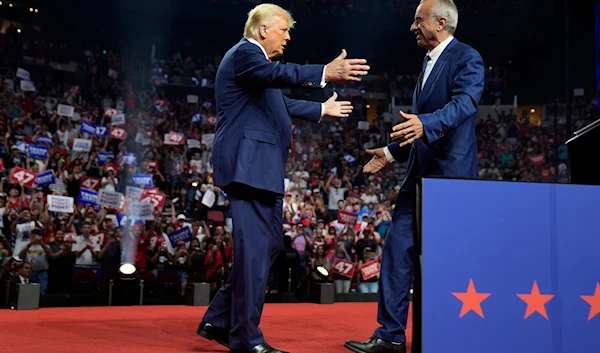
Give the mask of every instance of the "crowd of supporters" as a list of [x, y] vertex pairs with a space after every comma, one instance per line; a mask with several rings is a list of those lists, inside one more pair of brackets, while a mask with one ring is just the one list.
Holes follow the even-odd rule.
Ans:
[[[0, 79], [0, 228], [0, 280], [40, 283], [42, 294], [69, 293], [80, 278], [94, 276], [100, 282], [114, 276], [122, 258], [125, 236], [136, 240], [134, 262], [146, 278], [175, 288], [183, 296], [189, 282], [220, 282], [233, 260], [230, 210], [226, 194], [212, 183], [211, 149], [216, 120], [214, 103], [211, 97], [165, 94], [152, 84], [142, 89], [127, 79], [138, 69], [133, 60], [89, 46], [75, 55], [86, 72], [85, 83], [56, 83], [49, 77], [36, 77], [16, 65], [3, 68]], [[355, 110], [350, 118], [311, 124], [297, 121], [293, 127], [294, 143], [287, 166], [283, 212], [285, 244], [281, 258], [274, 267], [271, 289], [286, 281], [292, 266], [295, 289], [317, 266], [328, 269], [338, 293], [353, 291], [372, 292], [377, 290], [377, 277], [364, 276], [363, 268], [379, 258], [391, 220], [394, 201], [404, 176], [402, 165], [394, 165], [374, 176], [363, 175], [362, 168], [368, 158], [364, 150], [385, 145], [396, 112], [381, 111], [380, 118], [367, 123], [367, 104], [362, 98], [355, 98]], [[568, 182], [567, 154], [564, 147], [566, 122], [562, 110], [548, 108], [542, 124], [532, 123], [527, 115], [517, 116], [514, 111], [501, 110], [478, 120], [477, 129], [481, 179]], [[218, 55], [197, 59], [177, 57], [168, 63], [155, 63], [145, 73], [147, 82], [156, 84], [161, 75], [186, 77], [190, 80], [211, 79], [219, 63]], [[0, 50], [29, 64], [44, 65], [51, 59], [42, 42], [29, 43], [8, 34], [2, 37]], [[145, 188], [165, 197], [154, 207], [152, 217], [141, 223], [122, 219], [131, 212], [127, 205], [140, 200], [128, 198], [131, 187]], [[117, 205], [100, 202], [80, 202], [85, 191], [121, 193], [124, 201]], [[574, 111], [575, 129], [594, 119], [595, 107], [582, 101]], [[49, 195], [70, 197], [73, 201], [73, 211], [57, 211], [49, 202]], [[413, 84], [410, 75], [404, 80], [388, 82], [392, 92], [411, 92]], [[53, 183], [41, 185], [26, 179], [28, 175], [46, 175], [53, 174]], [[175, 240], [174, 234], [187, 226], [192, 239]], [[140, 185], [135, 176], [150, 175], [151, 185]], [[341, 262], [355, 264], [352, 271], [336, 266]], [[81, 139], [91, 141], [88, 150], [77, 145]], [[337, 87], [343, 97], [352, 86]], [[62, 111], [59, 105], [73, 107], [72, 113]], [[182, 80], [168, 83], [186, 85], [190, 82]], [[39, 156], [39, 147], [48, 152]]]

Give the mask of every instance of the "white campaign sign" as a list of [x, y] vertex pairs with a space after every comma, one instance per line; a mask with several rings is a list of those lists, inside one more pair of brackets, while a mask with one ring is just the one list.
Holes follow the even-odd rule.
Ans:
[[85, 139], [76, 138], [73, 142], [73, 151], [78, 152], [88, 152], [91, 150], [92, 142], [91, 140]]
[[74, 111], [74, 107], [69, 105], [59, 104], [57, 110], [57, 114], [61, 116], [73, 117]]
[[54, 212], [69, 213], [73, 213], [74, 209], [73, 208], [74, 201], [72, 197], [59, 196], [55, 195], [48, 195], [47, 199], [49, 207], [48, 206], [48, 211]]
[[214, 205], [216, 197], [213, 191], [209, 189], [209, 190], [206, 191], [202, 199], [202, 204], [210, 208]]

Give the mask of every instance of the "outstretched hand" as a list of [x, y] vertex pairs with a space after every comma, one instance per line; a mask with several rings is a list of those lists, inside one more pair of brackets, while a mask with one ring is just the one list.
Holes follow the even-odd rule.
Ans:
[[370, 149], [366, 150], [367, 153], [373, 156], [371, 160], [363, 167], [363, 172], [369, 174], [374, 174], [376, 173], [385, 167], [390, 163], [385, 155], [384, 148], [379, 148], [377, 149]]
[[347, 53], [345, 49], [343, 49], [341, 54], [336, 58], [325, 66], [325, 82], [338, 82], [357, 81], [361, 81], [361, 76], [367, 75], [370, 68], [366, 63], [367, 63], [366, 59], [346, 59]]
[[332, 96], [324, 103], [324, 116], [334, 117], [339, 118], [345, 118], [349, 116], [353, 109], [351, 102], [347, 101], [337, 101], [338, 95], [335, 91]]
[[406, 121], [393, 127], [393, 131], [390, 135], [391, 139], [396, 142], [400, 140], [400, 148], [411, 144], [415, 141], [423, 137], [423, 125], [421, 121], [417, 115], [411, 114], [407, 114], [400, 110], [400, 114]]

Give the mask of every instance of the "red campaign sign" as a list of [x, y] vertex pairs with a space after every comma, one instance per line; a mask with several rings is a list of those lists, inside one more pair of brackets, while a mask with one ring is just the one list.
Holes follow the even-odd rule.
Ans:
[[155, 194], [159, 193], [159, 189], [157, 187], [154, 187], [150, 188], [144, 189], [144, 192], [148, 194]]
[[155, 161], [151, 161], [147, 163], [147, 167], [148, 171], [150, 169], [157, 169], [157, 162]]
[[114, 117], [113, 116], [118, 114], [118, 110], [113, 108], [105, 108], [104, 112], [104, 116], [110, 118]]
[[15, 167], [12, 172], [10, 176], [9, 181], [13, 183], [21, 184], [27, 187], [32, 188], [36, 178], [36, 174], [30, 172], [24, 169], [19, 167]]
[[126, 131], [122, 128], [117, 128], [111, 127], [110, 130], [110, 137], [116, 139], [125, 140], [125, 139], [127, 135]]
[[334, 262], [333, 269], [332, 273], [337, 274], [348, 278], [352, 278], [354, 274], [355, 268], [355, 264], [341, 259], [336, 259]]
[[64, 236], [64, 241], [67, 242], [75, 243], [77, 240], [77, 234], [73, 232], [69, 233], [65, 233]]
[[544, 164], [545, 162], [545, 156], [542, 152], [542, 154], [533, 155], [529, 157], [530, 161], [533, 165], [537, 165]]
[[541, 171], [541, 177], [546, 178], [550, 177], [551, 173], [550, 169], [544, 168]]
[[339, 211], [338, 214], [338, 223], [341, 224], [356, 224], [358, 219], [358, 214], [351, 212], [343, 211]]
[[108, 240], [106, 236], [106, 231], [103, 230], [92, 234], [92, 237], [94, 237], [98, 240], [98, 244], [102, 245], [106, 244]]
[[169, 133], [167, 136], [168, 141], [173, 143], [180, 144], [184, 144], [185, 140], [185, 139], [184, 135], [179, 133], [173, 132], [169, 132]]
[[101, 179], [99, 178], [89, 177], [85, 176], [81, 178], [80, 187], [85, 189], [97, 191], [99, 190], [101, 183]]
[[166, 195], [165, 194], [149, 192], [146, 190], [144, 190], [141, 195], [140, 198], [140, 202], [145, 203], [143, 202], [152, 203], [154, 207], [154, 211], [158, 211], [163, 210], [166, 197]]
[[207, 119], [207, 123], [210, 125], [216, 125], [217, 121], [217, 118], [212, 116], [209, 116]]
[[479, 152], [478, 155], [478, 160], [482, 160], [484, 157], [482, 152]]
[[380, 265], [378, 261], [377, 260], [373, 260], [364, 264], [361, 269], [361, 273], [364, 281], [368, 280], [380, 274]]

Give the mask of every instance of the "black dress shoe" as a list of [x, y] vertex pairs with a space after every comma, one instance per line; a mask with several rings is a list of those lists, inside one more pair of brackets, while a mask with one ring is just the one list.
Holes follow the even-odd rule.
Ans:
[[205, 322], [201, 322], [197, 330], [197, 334], [202, 337], [209, 340], [213, 340], [222, 345], [229, 348], [229, 331], [223, 328], [218, 327], [214, 326], [209, 323]]
[[240, 350], [232, 349], [231, 348], [230, 353], [289, 353], [279, 350], [278, 350], [272, 347], [268, 344], [267, 343], [263, 343], [263, 344], [253, 347], [255, 348]]
[[353, 341], [347, 341], [344, 346], [350, 350], [356, 353], [406, 353], [406, 343], [393, 343], [385, 341], [373, 336], [368, 340], [363, 342]]

